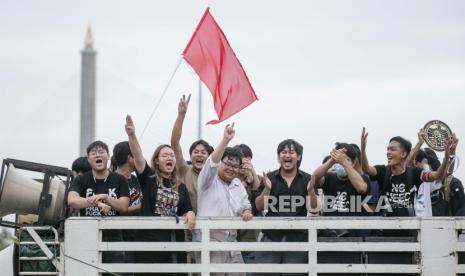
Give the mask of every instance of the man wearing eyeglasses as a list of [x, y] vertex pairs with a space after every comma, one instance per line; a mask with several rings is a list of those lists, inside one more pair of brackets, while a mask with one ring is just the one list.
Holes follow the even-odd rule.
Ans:
[[[92, 170], [74, 179], [70, 187], [68, 195], [68, 205], [73, 208], [80, 211], [80, 216], [115, 216], [121, 213], [127, 213], [129, 202], [129, 190], [127, 180], [122, 175], [109, 171], [107, 167], [109, 156], [109, 150], [107, 145], [101, 141], [96, 141], [87, 146], [87, 158]], [[109, 252], [102, 255], [103, 262], [124, 262], [124, 252]], [[122, 235], [121, 231], [110, 231], [102, 237], [102, 241], [122, 241]]]
[[75, 178], [70, 188], [68, 196], [68, 204], [75, 209], [80, 209], [80, 216], [113, 216], [122, 213], [127, 213], [129, 201], [129, 193], [128, 184], [124, 176], [108, 171], [107, 165], [109, 157], [108, 151], [108, 147], [103, 141], [96, 141], [87, 146], [87, 158], [92, 170], [79, 177]]
[[[241, 217], [245, 221], [252, 219], [251, 205], [248, 199], [247, 193], [238, 176], [239, 171], [241, 164], [241, 152], [227, 146], [235, 135], [234, 124], [225, 126], [223, 138], [219, 144], [207, 160], [205, 164], [200, 172], [198, 180], [198, 193], [197, 204], [198, 216], [202, 216]], [[219, 252], [210, 252], [211, 263], [244, 263], [240, 251], [232, 251], [226, 252], [223, 251]], [[210, 233], [210, 241], [231, 242], [237, 241], [237, 230], [215, 230]], [[194, 240], [200, 240], [200, 233], [195, 231]], [[244, 273], [226, 273], [229, 275], [244, 275]]]

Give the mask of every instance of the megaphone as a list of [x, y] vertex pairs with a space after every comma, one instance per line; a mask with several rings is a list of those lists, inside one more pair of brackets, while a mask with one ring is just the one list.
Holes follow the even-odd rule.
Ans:
[[6, 172], [0, 193], [0, 217], [10, 214], [35, 214], [39, 215], [39, 220], [40, 224], [47, 224], [51, 225], [55, 224], [65, 217], [65, 212], [64, 205], [65, 199], [66, 185], [60, 178], [52, 174], [49, 179], [44, 178], [44, 182], [48, 181], [48, 190], [46, 195], [44, 195], [44, 183], [37, 181], [22, 173], [11, 163], [9, 163]]

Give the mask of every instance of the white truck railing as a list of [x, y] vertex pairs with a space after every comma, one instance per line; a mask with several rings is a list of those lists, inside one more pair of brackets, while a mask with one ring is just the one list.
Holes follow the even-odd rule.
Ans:
[[[465, 264], [458, 264], [458, 257], [461, 252], [465, 252], [465, 242], [459, 241], [459, 235], [465, 227], [465, 219], [447, 217], [423, 218], [326, 217], [278, 218], [256, 218], [246, 223], [237, 218], [198, 218], [196, 228], [202, 230], [202, 242], [102, 242], [102, 230], [129, 229], [185, 229], [183, 222], [176, 224], [174, 218], [136, 217], [95, 218], [83, 217], [73, 217], [66, 220], [64, 254], [65, 261], [64, 276], [96, 276], [103, 272], [124, 273], [149, 273], [199, 273], [203, 276], [218, 272], [303, 273], [313, 276], [323, 273], [339, 273], [343, 274], [356, 273], [390, 274], [414, 274], [427, 276], [458, 275], [455, 273], [465, 273]], [[308, 229], [308, 242], [218, 242], [210, 241], [210, 229]], [[210, 251], [303, 251], [308, 253], [308, 264], [224, 264], [210, 263]], [[102, 253], [110, 251], [201, 251], [201, 264], [178, 264], [102, 263]], [[317, 240], [317, 232], [322, 229], [392, 229], [396, 230], [409, 229], [418, 231], [418, 239], [412, 242], [391, 242], [387, 241], [373, 242], [367, 241], [345, 242], [337, 241], [325, 242]], [[419, 258], [419, 262], [411, 264], [379, 264], [365, 263], [337, 264], [319, 263], [317, 257], [320, 252], [362, 252], [411, 252]]]

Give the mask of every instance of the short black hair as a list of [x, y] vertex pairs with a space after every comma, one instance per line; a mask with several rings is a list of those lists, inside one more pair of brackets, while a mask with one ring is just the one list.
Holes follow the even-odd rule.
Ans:
[[292, 139], [286, 139], [279, 144], [277, 148], [277, 154], [280, 155], [278, 154], [282, 151], [287, 147], [290, 149], [292, 149], [293, 148], [296, 152], [299, 157], [300, 155], [300, 159], [297, 162], [297, 168], [301, 168], [300, 167], [302, 161], [303, 153], [303, 146], [299, 143], [296, 141]]
[[345, 154], [354, 162], [357, 160], [358, 156], [357, 147], [356, 149], [353, 145], [346, 143], [342, 143], [338, 142], [335, 144], [335, 148], [336, 150], [341, 149], [346, 149]]
[[110, 162], [110, 169], [111, 171], [115, 171], [117, 168], [118, 167], [116, 163], [116, 159], [114, 155], [112, 157], [111, 155]]
[[421, 161], [422, 163], [423, 159], [427, 159], [427, 157], [425, 151], [423, 149], [419, 149], [415, 158], [415, 161], [420, 163]]
[[438, 158], [436, 154], [433, 150], [429, 148], [425, 148], [424, 151], [427, 159], [432, 171], [435, 171], [440, 167], [441, 163]]
[[83, 156], [76, 159], [72, 164], [72, 171], [74, 171], [77, 173], [85, 173], [91, 170], [91, 167], [89, 163], [88, 162], [87, 157]]
[[411, 142], [400, 136], [395, 136], [389, 140], [389, 144], [390, 143], [394, 141], [399, 143], [401, 148], [407, 153], [407, 156], [410, 153], [412, 146]]
[[114, 157], [115, 165], [117, 166], [121, 166], [125, 164], [128, 160], [128, 155], [132, 156], [132, 154], [128, 141], [124, 141], [116, 144], [113, 149], [113, 155], [112, 160]]
[[225, 150], [221, 159], [222, 160], [226, 158], [235, 160], [234, 159], [239, 161], [239, 165], [242, 165], [242, 154], [238, 150], [231, 147], [227, 147]]
[[277, 148], [277, 155], [287, 147], [290, 149], [293, 148], [299, 156], [302, 156], [303, 150], [303, 146], [299, 143], [296, 141], [292, 139], [286, 139], [279, 144]]
[[248, 145], [244, 144], [239, 144], [233, 147], [233, 148], [241, 152], [242, 156], [246, 158], [253, 158], [253, 154], [251, 149]]
[[354, 143], [350, 143], [352, 144], [348, 144], [355, 148], [357, 158], [360, 162], [361, 159], [361, 152], [360, 147], [356, 144]]
[[214, 149], [213, 148], [209, 143], [202, 139], [201, 139], [192, 143], [189, 149], [189, 154], [191, 155], [194, 150], [198, 144], [203, 145], [207, 151], [209, 155], [213, 152]]
[[323, 164], [324, 164], [330, 159], [332, 158], [330, 157], [332, 156], [328, 155], [324, 157], [322, 163]]
[[87, 149], [86, 150], [87, 155], [89, 155], [89, 154], [92, 149], [100, 147], [104, 149], [108, 153], [109, 153], [109, 149], [107, 144], [102, 141], [98, 140], [97, 140], [88, 145]]

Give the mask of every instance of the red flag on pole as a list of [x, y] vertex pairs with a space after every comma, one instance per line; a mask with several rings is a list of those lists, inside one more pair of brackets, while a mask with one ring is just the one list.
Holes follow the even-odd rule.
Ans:
[[203, 16], [190, 40], [183, 53], [184, 58], [193, 68], [212, 93], [216, 112], [219, 118], [208, 122], [208, 124], [214, 124], [219, 123], [235, 114], [258, 99], [243, 69], [241, 64], [230, 46], [223, 32], [209, 12], [209, 8], [207, 8]]

